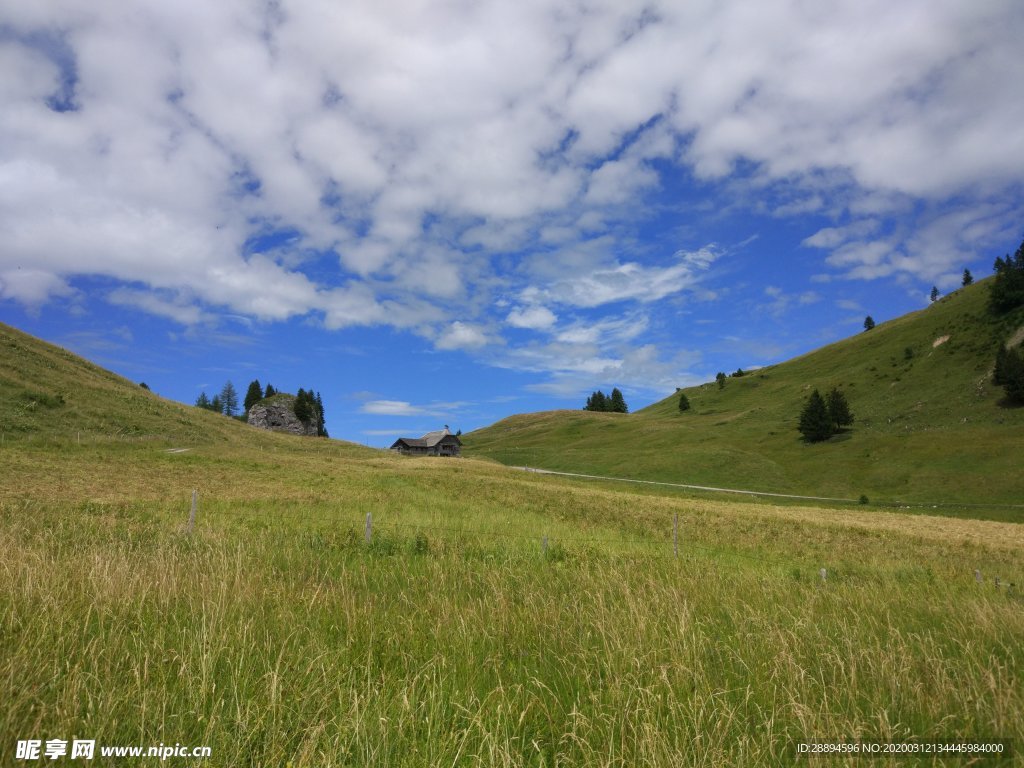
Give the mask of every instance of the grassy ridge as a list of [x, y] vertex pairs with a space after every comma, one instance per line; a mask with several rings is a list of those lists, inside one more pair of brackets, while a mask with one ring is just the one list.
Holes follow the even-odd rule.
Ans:
[[[1024, 496], [1024, 477], [1018, 468], [1024, 409], [1003, 407], [1001, 390], [990, 383], [996, 344], [1024, 322], [1022, 312], [995, 322], [985, 310], [990, 281], [983, 281], [948, 296], [933, 305], [807, 355], [728, 380], [721, 390], [713, 383], [685, 389], [693, 410], [680, 414], [675, 395], [631, 415], [564, 411], [514, 416], [465, 436], [466, 453], [512, 464], [604, 475], [787, 493], [855, 498], [864, 494], [877, 501], [1020, 503]], [[854, 429], [824, 444], [805, 445], [795, 428], [802, 402], [813, 387], [825, 391], [834, 386], [844, 389], [856, 418]]]
[[[1020, 645], [1024, 624], [1020, 588], [994, 588], [993, 580], [1024, 582], [1024, 527], [1012, 523], [717, 501], [648, 489], [641, 492], [518, 472], [490, 461], [410, 459], [330, 441], [261, 432], [216, 415], [172, 404], [97, 370], [89, 388], [70, 387], [82, 364], [26, 337], [16, 336], [18, 358], [4, 357], [0, 421], [19, 425], [0, 446], [0, 752], [12, 763], [16, 739], [85, 738], [109, 745], [187, 744], [212, 746], [210, 766], [487, 765], [698, 766], [788, 764], [796, 741], [814, 738], [910, 739], [1007, 738], [1024, 744], [1024, 683]], [[24, 409], [23, 389], [63, 397], [63, 403]], [[201, 491], [195, 532], [183, 535], [192, 487]], [[57, 355], [42, 383], [24, 376], [44, 364], [35, 354]], [[680, 518], [681, 558], [672, 557], [672, 520]], [[362, 540], [366, 513], [374, 518], [373, 542]], [[891, 765], [937, 764], [903, 759]], [[139, 429], [118, 430], [126, 418]]]

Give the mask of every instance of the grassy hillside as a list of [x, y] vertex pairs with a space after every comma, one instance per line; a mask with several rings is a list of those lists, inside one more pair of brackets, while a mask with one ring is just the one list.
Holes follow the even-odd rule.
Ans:
[[[208, 745], [212, 759], [168, 758], [166, 765], [296, 766], [770, 766], [792, 763], [797, 742], [815, 739], [912, 740], [1005, 739], [1024, 744], [1024, 613], [1020, 585], [1024, 579], [1024, 526], [1011, 523], [716, 501], [588, 484], [512, 470], [492, 462], [401, 457], [332, 441], [260, 432], [222, 417], [162, 400], [73, 356], [11, 330], [2, 328], [0, 420], [7, 436], [0, 448], [0, 762], [13, 764], [18, 739], [95, 739], [98, 759], [103, 746]], [[195, 531], [184, 534], [192, 488], [200, 490]], [[678, 515], [680, 556], [673, 557], [673, 523]], [[874, 765], [937, 764], [906, 758]], [[372, 540], [364, 542], [366, 514], [372, 515]]]
[[[504, 463], [602, 475], [856, 499], [862, 494], [879, 501], [1021, 503], [1024, 498], [1024, 474], [1020, 470], [1020, 447], [1024, 438], [1024, 409], [1004, 407], [1002, 390], [990, 383], [996, 345], [1024, 324], [1024, 312], [994, 322], [985, 310], [990, 280], [955, 292], [928, 307], [793, 360], [729, 379], [721, 391], [714, 382], [685, 390], [693, 409], [680, 414], [676, 395], [630, 415], [564, 411], [514, 416], [465, 436], [466, 454], [489, 457]], [[835, 385], [845, 391], [856, 419], [853, 429], [824, 444], [803, 444], [796, 427], [802, 403], [813, 387], [825, 392]]]

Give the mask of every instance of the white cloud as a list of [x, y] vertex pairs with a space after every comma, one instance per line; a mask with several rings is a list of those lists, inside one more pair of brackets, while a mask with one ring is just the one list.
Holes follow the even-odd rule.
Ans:
[[375, 400], [364, 403], [360, 408], [361, 413], [390, 416], [416, 416], [423, 415], [428, 412], [422, 407], [413, 405], [406, 401], [384, 400]]
[[692, 287], [698, 282], [700, 275], [717, 257], [716, 249], [709, 246], [694, 252], [679, 251], [675, 255], [677, 263], [667, 267], [647, 267], [635, 262], [629, 262], [609, 267], [596, 269], [590, 273], [566, 278], [546, 287], [531, 286], [523, 294], [524, 298], [552, 302], [579, 307], [596, 307], [610, 303], [630, 300], [646, 303], [653, 302]]
[[557, 321], [557, 316], [548, 309], [542, 306], [529, 306], [531, 307], [513, 309], [506, 317], [506, 322], [513, 327], [537, 330], [543, 330], [552, 327]]
[[[0, 217], [2, 298], [36, 304], [69, 292], [77, 276], [97, 274], [132, 286], [110, 298], [188, 322], [190, 312], [166, 296], [188, 296], [197, 314], [230, 311], [272, 321], [313, 313], [331, 329], [366, 323], [420, 329], [442, 349], [486, 347], [490, 291], [523, 297], [525, 309], [504, 313], [506, 321], [547, 322], [527, 299], [530, 291], [540, 306], [596, 307], [617, 302], [653, 303], [692, 287], [712, 261], [685, 254], [672, 264], [634, 248], [615, 224], [641, 211], [644, 195], [672, 177], [720, 178], [744, 164], [745, 176], [786, 190], [778, 216], [820, 210], [840, 190], [853, 222], [812, 233], [804, 244], [829, 250], [830, 265], [847, 276], [870, 278], [898, 272], [940, 276], [1007, 228], [1013, 212], [978, 214], [980, 204], [1021, 183], [1024, 164], [1024, 102], [1018, 96], [1024, 16], [1014, 3], [914, 0], [822, 5], [794, 1], [626, 4], [605, 0], [585, 4], [484, 2], [447, 4], [308, 1], [286, 7], [243, 1], [136, 4], [131, 14], [107, 0], [90, 4], [8, 3], [0, 12]], [[938, 210], [891, 236], [867, 230], [871, 219], [921, 202]], [[281, 254], [251, 255], [250, 240], [275, 228], [298, 233]], [[957, 233], [950, 202], [975, 212]], [[445, 324], [454, 307], [466, 312], [458, 325]]]
[[454, 321], [444, 330], [435, 342], [435, 347], [440, 350], [473, 349], [485, 346], [491, 341], [485, 332], [478, 326], [460, 321]]

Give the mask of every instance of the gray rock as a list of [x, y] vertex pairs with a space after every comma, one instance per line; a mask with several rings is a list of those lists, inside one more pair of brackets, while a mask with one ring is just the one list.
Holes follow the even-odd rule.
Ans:
[[304, 436], [317, 436], [317, 425], [315, 419], [311, 419], [309, 423], [305, 424], [298, 419], [294, 412], [295, 396], [279, 393], [252, 406], [247, 417], [248, 424], [258, 428]]

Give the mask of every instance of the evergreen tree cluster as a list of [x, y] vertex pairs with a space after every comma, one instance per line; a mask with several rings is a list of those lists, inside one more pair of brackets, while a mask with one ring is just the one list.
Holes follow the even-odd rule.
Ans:
[[628, 407], [621, 392], [618, 388], [613, 388], [611, 394], [606, 396], [601, 390], [596, 391], [588, 397], [583, 410], [599, 412], [607, 412], [628, 413]]
[[195, 402], [195, 406], [231, 417], [235, 416], [238, 411], [238, 394], [232, 382], [227, 380], [219, 393], [210, 398], [202, 391]]
[[838, 388], [834, 388], [824, 398], [816, 388], [806, 402], [800, 416], [798, 428], [807, 442], [820, 442], [828, 439], [853, 423], [853, 415], [845, 396]]
[[1003, 314], [1024, 305], [1024, 241], [1012, 257], [1008, 254], [1005, 258], [996, 258], [994, 266], [995, 275], [992, 286], [989, 301], [989, 307], [992, 314], [998, 315]]
[[315, 422], [317, 430], [317, 436], [324, 437], [329, 437], [325, 427], [324, 410], [320, 393], [300, 388], [297, 393], [294, 405], [294, 411], [297, 418], [306, 425]]

